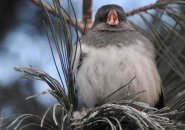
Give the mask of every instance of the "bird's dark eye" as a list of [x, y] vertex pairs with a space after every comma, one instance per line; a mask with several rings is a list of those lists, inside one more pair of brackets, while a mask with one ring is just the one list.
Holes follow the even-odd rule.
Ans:
[[105, 22], [105, 17], [101, 16], [100, 18], [99, 16], [99, 21], [101, 22]]
[[108, 16], [109, 10], [106, 10], [105, 13], [101, 14], [98, 19], [99, 19], [100, 22], [106, 22], [107, 16]]
[[126, 17], [125, 14], [124, 14], [120, 11], [116, 11], [118, 12], [119, 20], [122, 21], [126, 21]]
[[126, 21], [125, 16], [124, 17], [123, 15], [119, 17], [120, 21], [125, 21], [125, 19]]

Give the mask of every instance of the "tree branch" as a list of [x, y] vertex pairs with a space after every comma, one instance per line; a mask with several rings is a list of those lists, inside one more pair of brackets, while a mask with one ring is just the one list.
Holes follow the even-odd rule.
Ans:
[[140, 7], [136, 9], [134, 9], [130, 11], [126, 12], [126, 16], [129, 16], [134, 15], [138, 13], [144, 12], [148, 10], [153, 9], [160, 8], [161, 6], [161, 8], [168, 4], [177, 2], [178, 0], [177, 1], [173, 0], [171, 0], [163, 1], [159, 0], [155, 3], [151, 4], [141, 7]]
[[[75, 27], [77, 27], [80, 32], [84, 33], [84, 23], [80, 21], [76, 21], [75, 19], [70, 17], [69, 19], [69, 16], [67, 14], [63, 14], [65, 19], [67, 23]], [[58, 15], [56, 11], [48, 4], [47, 3], [43, 3], [44, 8], [50, 13], [54, 15]], [[34, 4], [42, 8], [42, 6], [40, 2], [40, 0], [31, 0]]]
[[83, 0], [83, 21], [85, 25], [84, 26], [84, 32], [86, 33], [92, 26], [92, 0]]
[[[81, 33], [85, 33], [89, 31], [92, 26], [92, 0], [83, 0], [83, 21], [77, 21], [73, 18], [69, 17], [67, 14], [63, 14], [67, 23], [73, 26], [78, 28]], [[131, 11], [126, 12], [126, 16], [129, 16], [134, 15], [138, 13], [144, 12], [151, 9], [161, 8], [168, 4], [173, 3], [175, 3], [179, 1], [177, 0], [169, 0], [163, 1], [159, 0], [155, 3], [151, 4], [131, 10]], [[46, 10], [52, 14], [57, 15], [58, 15], [56, 11], [54, 10], [53, 9], [49, 4], [45, 3], [43, 3], [44, 6]], [[41, 2], [40, 4], [39, 0], [32, 0], [32, 2], [40, 7], [41, 7]]]

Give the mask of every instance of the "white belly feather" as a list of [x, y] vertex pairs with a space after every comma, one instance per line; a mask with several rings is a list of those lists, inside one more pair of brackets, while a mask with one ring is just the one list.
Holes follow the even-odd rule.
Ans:
[[139, 92], [145, 90], [147, 91], [138, 96], [138, 100], [147, 103], [152, 106], [156, 103], [161, 90], [160, 87], [160, 80], [156, 66], [151, 53], [142, 46], [143, 43], [141, 41], [137, 41], [137, 44], [126, 46], [119, 44], [122, 46], [108, 45], [105, 47], [95, 48], [97, 47], [90, 46], [83, 44], [81, 46], [83, 52], [87, 53], [87, 57], [85, 57], [78, 71], [76, 80], [77, 86], [77, 90], [87, 107], [93, 107], [107, 96], [127, 83], [135, 76], [137, 77], [132, 81], [129, 87], [126, 87], [122, 90], [109, 99], [114, 100], [122, 98], [134, 93]]

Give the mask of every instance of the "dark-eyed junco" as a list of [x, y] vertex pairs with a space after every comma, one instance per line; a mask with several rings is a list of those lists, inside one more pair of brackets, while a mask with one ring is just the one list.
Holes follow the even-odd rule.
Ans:
[[140, 33], [133, 28], [131, 24], [127, 21], [126, 16], [124, 11], [121, 6], [115, 5], [106, 5], [98, 9], [92, 29], [80, 39], [81, 45], [78, 45], [75, 58], [74, 67], [74, 72], [76, 72], [76, 80], [77, 92], [80, 100], [82, 100], [85, 106], [89, 108], [93, 107], [101, 102], [105, 98], [109, 95], [117, 90], [126, 84], [134, 77], [135, 77], [130, 84], [119, 91], [110, 96], [106, 101], [114, 101], [133, 94], [138, 92], [145, 91], [138, 96], [137, 101], [145, 102], [151, 106], [158, 108], [162, 108], [164, 105], [163, 90], [162, 92], [161, 80], [159, 76], [158, 71], [156, 67], [155, 56], [155, 50], [152, 43], [145, 37]]

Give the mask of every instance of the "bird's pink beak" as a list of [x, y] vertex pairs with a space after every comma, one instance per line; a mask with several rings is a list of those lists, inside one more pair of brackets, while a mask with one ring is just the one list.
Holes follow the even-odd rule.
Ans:
[[115, 26], [119, 24], [118, 14], [117, 13], [115, 9], [113, 9], [109, 11], [107, 18], [107, 24], [113, 26]]

